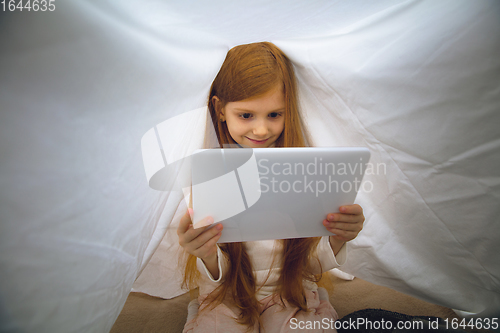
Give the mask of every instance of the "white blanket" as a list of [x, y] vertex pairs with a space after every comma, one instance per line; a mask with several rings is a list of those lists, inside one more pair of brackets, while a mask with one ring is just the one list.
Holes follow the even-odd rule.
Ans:
[[[0, 13], [0, 186], [0, 330], [51, 332], [109, 331], [137, 277], [136, 289], [167, 298], [181, 293], [176, 264], [176, 223], [185, 210], [182, 191], [155, 191], [148, 186], [141, 154], [141, 137], [157, 124], [204, 106], [210, 85], [230, 46], [264, 40], [275, 42], [293, 61], [297, 72], [302, 109], [316, 146], [367, 146], [372, 152], [372, 163], [381, 167], [364, 178], [373, 184], [373, 191], [362, 191], [356, 201], [365, 208], [365, 228], [352, 245], [345, 272], [435, 303], [482, 316], [500, 315], [499, 217], [500, 181], [500, 37], [499, 3], [495, 1], [319, 1], [311, 2], [157, 1], [119, 0], [89, 1], [55, 2], [55, 11], [16, 11]], [[196, 127], [196, 119], [185, 121], [172, 145], [186, 151], [201, 144], [203, 132]]]

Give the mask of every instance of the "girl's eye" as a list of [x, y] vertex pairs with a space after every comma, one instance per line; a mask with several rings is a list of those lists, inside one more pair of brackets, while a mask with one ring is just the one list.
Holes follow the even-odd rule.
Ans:
[[268, 117], [271, 118], [277, 118], [281, 116], [283, 114], [278, 112], [277, 112], [273, 112], [269, 114]]
[[242, 113], [244, 114], [240, 114], [240, 118], [246, 119], [250, 119], [252, 116], [252, 114], [248, 113]]

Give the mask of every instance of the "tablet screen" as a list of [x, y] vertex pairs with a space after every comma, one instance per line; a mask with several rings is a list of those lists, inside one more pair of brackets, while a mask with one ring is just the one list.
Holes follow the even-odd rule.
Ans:
[[356, 195], [362, 185], [362, 180], [370, 155], [368, 149], [363, 147], [344, 147], [326, 148], [309, 147], [305, 148], [244, 148], [199, 150], [192, 157], [192, 169], [193, 221], [195, 228], [199, 226], [199, 222], [207, 216], [213, 216], [215, 223], [222, 223], [224, 227], [219, 243], [321, 236], [331, 235], [322, 224], [328, 213], [337, 212], [340, 206], [354, 203]]

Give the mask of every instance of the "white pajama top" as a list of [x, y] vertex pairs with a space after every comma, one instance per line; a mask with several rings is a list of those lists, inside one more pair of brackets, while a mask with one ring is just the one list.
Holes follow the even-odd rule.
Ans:
[[[267, 240], [263, 241], [244, 242], [245, 249], [249, 256], [254, 272], [256, 280], [257, 290], [256, 299], [260, 300], [274, 293], [280, 273], [281, 261], [281, 243], [273, 240]], [[336, 257], [331, 248], [328, 235], [321, 238], [316, 251], [317, 257], [311, 259], [313, 274], [319, 274], [340, 266], [344, 264], [347, 258], [347, 246], [345, 243]], [[218, 246], [217, 250], [219, 271], [219, 276], [217, 280], [214, 279], [200, 258], [197, 259], [197, 267], [202, 276], [199, 283], [200, 295], [208, 294], [223, 282], [228, 266], [228, 261]], [[310, 281], [304, 281], [304, 288], [311, 290], [317, 290], [317, 285]]]

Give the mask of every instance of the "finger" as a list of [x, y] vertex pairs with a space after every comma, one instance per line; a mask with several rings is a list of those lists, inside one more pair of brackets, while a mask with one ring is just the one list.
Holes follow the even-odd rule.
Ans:
[[362, 215], [342, 214], [340, 213], [331, 213], [333, 214], [328, 214], [327, 219], [331, 222], [345, 222], [352, 223], [363, 222], [364, 220], [364, 216]]
[[210, 217], [207, 217], [203, 219], [192, 225], [196, 229], [205, 227], [210, 225], [214, 223], [214, 219]]
[[338, 229], [333, 229], [328, 231], [340, 237], [343, 237], [344, 239], [351, 240], [357, 237], [358, 233], [358, 232], [349, 231]]
[[218, 224], [213, 227], [208, 229], [207, 229], [193, 240], [192, 241], [192, 245], [195, 250], [196, 250], [202, 247], [211, 239], [218, 234], [219, 234], [222, 229], [222, 224]]
[[325, 224], [325, 226], [329, 231], [333, 232], [336, 230], [340, 230], [344, 232], [348, 232], [359, 233], [362, 229], [362, 227], [355, 224], [351, 224], [345, 223], [342, 224], [338, 223], [333, 223], [333, 225], [330, 221], [329, 223]]
[[191, 220], [189, 209], [188, 209], [184, 215], [182, 216], [177, 230], [177, 234], [179, 235], [183, 234], [188, 230], [191, 223], [192, 223]]
[[342, 240], [347, 242], [356, 238], [358, 234], [357, 232], [347, 231], [339, 229], [331, 229], [327, 228], [327, 230], [333, 234], [333, 236], [337, 237], [337, 239]]
[[[222, 229], [222, 225], [220, 225], [220, 230], [203, 244], [203, 245], [194, 251], [195, 255], [198, 254], [197, 256], [201, 257], [205, 257], [209, 256], [218, 250], [216, 246], [217, 242], [220, 238], [222, 233], [221, 231]], [[216, 230], [216, 227], [212, 228]]]
[[325, 220], [324, 219], [323, 223], [326, 228], [330, 231], [333, 232], [333, 230], [341, 230], [347, 232], [352, 232], [359, 233], [362, 229], [362, 224], [360, 223], [339, 222], [332, 222]]
[[346, 205], [339, 207], [339, 209], [340, 213], [347, 214], [359, 215], [363, 214], [363, 210], [361, 206], [357, 204], [352, 204], [354, 205]]
[[195, 229], [191, 223], [188, 228], [183, 235], [180, 235], [185, 243], [188, 243], [192, 241], [198, 237], [199, 235], [204, 233], [210, 226], [213, 222], [213, 218], [209, 217], [207, 217], [203, 219], [198, 223], [203, 222], [207, 226], [198, 228]]

